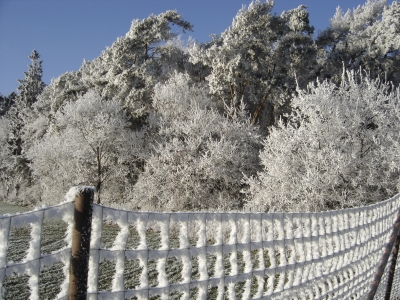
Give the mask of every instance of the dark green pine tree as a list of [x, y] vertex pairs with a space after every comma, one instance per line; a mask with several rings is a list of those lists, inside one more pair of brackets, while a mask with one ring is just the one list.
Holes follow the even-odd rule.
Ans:
[[42, 66], [42, 61], [39, 60], [40, 54], [34, 49], [29, 57], [32, 62], [27, 72], [24, 72], [26, 78], [16, 80], [21, 84], [17, 89], [19, 93], [16, 98], [15, 104], [8, 113], [8, 117], [11, 123], [13, 133], [10, 141], [13, 145], [13, 155], [22, 155], [22, 150], [23, 138], [22, 138], [24, 123], [24, 117], [33, 104], [44, 89], [45, 84], [42, 80], [43, 71]]
[[33, 63], [29, 67], [28, 71], [24, 73], [26, 78], [16, 80], [21, 84], [18, 88], [18, 100], [24, 102], [27, 106], [31, 106], [36, 100], [38, 95], [44, 90], [45, 84], [42, 80], [43, 71], [42, 66], [42, 61], [39, 61], [40, 57], [39, 53], [34, 49], [32, 53], [29, 57]]
[[17, 95], [15, 92], [11, 92], [8, 96], [4, 96], [0, 94], [0, 117], [5, 115], [15, 103], [15, 99]]
[[7, 178], [7, 197], [11, 196], [9, 192], [13, 189], [15, 198], [9, 200], [18, 202], [27, 195], [32, 184], [31, 178], [31, 172], [29, 166], [29, 162], [26, 157], [26, 153], [24, 135], [24, 130], [29, 112], [46, 85], [42, 80], [43, 71], [39, 53], [34, 49], [32, 53], [29, 57], [32, 62], [27, 72], [24, 72], [26, 78], [17, 80], [21, 85], [17, 88], [18, 92], [13, 104], [7, 112], [5, 116], [8, 124], [8, 129], [6, 135], [7, 145], [0, 146], [6, 149], [8, 163], [0, 169], [7, 173], [2, 178]]

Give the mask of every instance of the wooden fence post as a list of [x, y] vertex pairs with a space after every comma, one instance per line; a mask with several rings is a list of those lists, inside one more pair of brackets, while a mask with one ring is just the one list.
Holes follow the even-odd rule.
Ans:
[[392, 251], [393, 255], [392, 253], [391, 263], [389, 271], [388, 280], [387, 286], [385, 294], [385, 300], [390, 300], [391, 292], [392, 287], [394, 278], [397, 260], [400, 242], [400, 229], [395, 243], [395, 244]]
[[[397, 243], [398, 237], [400, 233], [400, 209], [399, 209], [397, 217], [393, 227], [392, 232], [389, 238], [389, 242], [385, 246], [384, 252], [382, 256], [379, 264], [378, 269], [375, 274], [374, 281], [372, 282], [370, 290], [367, 296], [366, 300], [373, 300], [378, 288], [384, 271], [388, 261], [389, 257], [393, 250], [393, 244]], [[390, 272], [389, 275], [388, 286], [390, 282]], [[395, 267], [394, 265], [390, 267]], [[389, 288], [389, 286], [386, 287]], [[396, 257], [397, 259], [397, 254]], [[386, 292], [387, 294], [387, 289]]]
[[89, 262], [89, 255], [91, 231], [91, 224], [93, 208], [94, 189], [91, 187], [79, 187], [78, 192], [75, 197], [74, 222], [74, 226], [72, 236], [72, 243], [69, 280], [69, 300], [81, 300], [86, 299]]

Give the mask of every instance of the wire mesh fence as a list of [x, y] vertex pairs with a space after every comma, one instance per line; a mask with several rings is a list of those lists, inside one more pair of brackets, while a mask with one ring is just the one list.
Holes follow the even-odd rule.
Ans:
[[38, 210], [17, 215], [5, 215], [0, 217], [0, 277], [1, 299], [56, 299], [68, 293], [68, 271], [70, 256], [70, 234], [73, 217], [74, 203], [70, 202], [56, 206], [43, 208]]
[[[381, 257], [400, 207], [400, 197], [396, 196], [391, 199], [366, 207], [316, 213], [161, 213], [125, 211], [93, 204], [87, 299], [364, 299], [369, 290]], [[71, 251], [71, 237], [74, 207], [72, 201], [61, 205], [18, 215], [0, 217], [0, 239], [7, 242], [0, 244], [0, 277], [2, 299], [68, 299], [68, 286]], [[384, 299], [388, 276], [387, 266], [374, 299]], [[400, 268], [396, 268], [391, 299], [399, 299]]]

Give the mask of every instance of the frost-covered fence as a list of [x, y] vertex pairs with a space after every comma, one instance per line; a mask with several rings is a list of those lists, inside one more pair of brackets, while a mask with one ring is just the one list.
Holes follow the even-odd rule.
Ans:
[[47, 299], [56, 299], [67, 295], [69, 280], [69, 268], [71, 253], [71, 238], [73, 219], [74, 203], [68, 202], [56, 206], [43, 208], [22, 214], [0, 217], [0, 281], [1, 299]]
[[[84, 286], [83, 296], [86, 298], [87, 287], [84, 282], [87, 277], [87, 269], [85, 274], [85, 253], [87, 262], [88, 258], [90, 240], [91, 218], [90, 214], [94, 191], [93, 187], [79, 187], [70, 189], [66, 196], [66, 202], [56, 206], [39, 208], [34, 211], [21, 214], [0, 216], [0, 299], [62, 299], [66, 298], [73, 299], [79, 299], [79, 291]], [[87, 245], [85, 250], [85, 239], [87, 239]]]
[[[366, 207], [317, 213], [158, 213], [125, 211], [93, 204], [93, 215], [91, 237], [87, 299], [330, 299], [364, 299], [369, 291], [400, 207], [400, 195], [388, 200]], [[0, 279], [2, 299], [68, 299], [68, 290], [74, 205], [68, 202], [60, 205], [13, 216], [1, 216], [0, 221], [0, 236], [4, 242], [0, 244]], [[385, 268], [375, 299], [383, 299], [387, 283], [389, 264]], [[400, 266], [395, 272], [392, 294], [393, 299], [400, 297]], [[73, 189], [70, 196], [77, 192]]]
[[[123, 211], [95, 205], [94, 212], [89, 270], [88, 299], [290, 299], [364, 299], [369, 291], [400, 207], [400, 196], [366, 207], [316, 213], [148, 213]], [[385, 292], [388, 270], [387, 266], [375, 299], [382, 299]], [[392, 298], [400, 297], [400, 290], [395, 283], [392, 293]], [[394, 282], [400, 282], [400, 268], [396, 269]]]

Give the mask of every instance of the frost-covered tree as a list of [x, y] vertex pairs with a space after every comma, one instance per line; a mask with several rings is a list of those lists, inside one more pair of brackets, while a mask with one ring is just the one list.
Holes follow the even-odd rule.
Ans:
[[292, 103], [297, 109], [290, 115], [288, 125], [280, 123], [278, 128], [274, 128], [264, 142], [264, 148], [260, 155], [264, 170], [255, 177], [246, 180], [250, 187], [247, 191], [248, 196], [247, 208], [259, 211], [316, 211], [365, 205], [383, 200], [399, 192], [400, 188], [400, 156], [400, 95], [398, 89], [391, 91], [389, 86], [354, 73], [348, 72], [342, 79], [340, 87], [327, 81], [310, 84], [307, 90], [299, 91], [299, 95], [294, 98]]
[[28, 152], [28, 158], [32, 161], [31, 166], [36, 181], [43, 189], [42, 202], [49, 204], [57, 203], [71, 186], [80, 185], [92, 185], [96, 187], [97, 195], [97, 202], [111, 203], [117, 200], [122, 201], [122, 195], [127, 184], [132, 184], [135, 174], [135, 166], [137, 150], [140, 144], [138, 136], [129, 129], [131, 125], [125, 112], [119, 102], [114, 100], [104, 101], [95, 91], [89, 91], [74, 102], [70, 102], [57, 111], [53, 124], [44, 137], [33, 145]]
[[4, 116], [3, 124], [8, 123], [1, 132], [3, 141], [0, 146], [0, 150], [2, 157], [0, 164], [0, 168], [3, 173], [2, 177], [3, 185], [6, 187], [3, 196], [7, 201], [25, 202], [25, 199], [33, 199], [35, 196], [32, 190], [31, 173], [28, 165], [29, 162], [26, 156], [26, 152], [24, 132], [27, 121], [27, 115], [29, 115], [33, 105], [44, 88], [46, 86], [42, 80], [43, 72], [39, 53], [34, 49], [30, 57], [31, 63], [27, 72], [24, 72], [26, 78], [18, 80], [20, 84], [18, 88], [19, 93], [15, 96], [12, 94], [5, 108], [7, 112]]
[[165, 80], [173, 70], [182, 71], [187, 57], [182, 45], [177, 37], [177, 33], [173, 32], [173, 26], [183, 30], [191, 30], [192, 26], [187, 22], [175, 11], [169, 11], [156, 15], [152, 15], [142, 20], [133, 20], [130, 29], [125, 36], [119, 38], [109, 47], [102, 52], [100, 56], [91, 61], [85, 61], [77, 72], [68, 72], [53, 80], [49, 86], [45, 89], [34, 106], [34, 110], [30, 116], [30, 124], [26, 135], [33, 140], [39, 139], [44, 135], [52, 121], [55, 113], [67, 103], [75, 100], [84, 94], [90, 89], [95, 91], [105, 100], [113, 99], [119, 101], [130, 114], [131, 119], [139, 126], [143, 123], [151, 106], [152, 89], [157, 82]]
[[9, 143], [8, 138], [9, 132], [11, 131], [10, 124], [9, 120], [1, 116], [0, 121], [0, 177], [2, 189], [2, 200], [8, 200], [9, 195], [12, 188], [13, 178], [15, 174], [11, 173], [14, 167], [14, 163], [12, 153], [12, 149]]
[[37, 141], [43, 138], [54, 119], [54, 115], [67, 103], [74, 101], [79, 97], [83, 95], [87, 92], [87, 88], [82, 84], [79, 73], [74, 72], [67, 72], [57, 78], [52, 80], [51, 84], [47, 86], [39, 96], [37, 101], [28, 112], [25, 119], [24, 135], [25, 147], [28, 149]]
[[4, 96], [0, 94], [0, 117], [5, 115], [10, 109], [13, 105], [14, 105], [17, 94], [14, 92], [13, 92], [8, 95], [9, 96]]
[[397, 85], [400, 83], [400, 76], [398, 71], [400, 67], [400, 4], [395, 0], [391, 5], [387, 6], [385, 0], [368, 0], [365, 4], [345, 13], [338, 7], [336, 13], [330, 21], [330, 26], [318, 35], [317, 42], [320, 50], [320, 57], [319, 61], [320, 65], [319, 76], [322, 78], [330, 78], [336, 82], [340, 82], [343, 67], [349, 70], [359, 70], [360, 67], [368, 72], [372, 78], [379, 78], [383, 81], [390, 81]]
[[23, 132], [26, 121], [27, 123], [26, 117], [31, 109], [33, 104], [37, 101], [38, 97], [44, 89], [45, 85], [42, 79], [43, 72], [42, 67], [42, 61], [39, 62], [40, 56], [35, 49], [29, 57], [32, 63], [29, 67], [28, 71], [24, 72], [25, 78], [17, 81], [21, 84], [17, 89], [19, 92], [15, 99], [15, 104], [11, 107], [6, 116], [7, 119], [9, 119], [11, 128], [11, 132], [9, 132], [9, 142], [13, 147], [13, 155], [20, 156], [23, 154], [23, 142], [24, 144]]
[[54, 123], [57, 113], [65, 106], [81, 97], [90, 90], [94, 90], [106, 101], [119, 101], [128, 112], [129, 119], [136, 127], [141, 125], [151, 106], [151, 90], [156, 82], [164, 80], [173, 69], [181, 70], [186, 58], [183, 48], [172, 29], [175, 25], [179, 28], [185, 30], [191, 30], [191, 25], [187, 22], [175, 11], [168, 11], [156, 16], [152, 15], [144, 20], [134, 20], [129, 31], [125, 36], [120, 38], [110, 47], [103, 51], [99, 57], [90, 62], [86, 61], [77, 72], [68, 72], [52, 80], [51, 84], [44, 89], [39, 98], [27, 115], [23, 132], [24, 144], [27, 152], [38, 141], [43, 139]]
[[45, 84], [42, 80], [43, 72], [42, 65], [42, 61], [39, 61], [40, 57], [39, 53], [34, 49], [32, 53], [29, 57], [32, 63], [29, 67], [28, 71], [24, 73], [26, 78], [18, 80], [20, 84], [18, 88], [17, 87], [18, 93], [18, 100], [24, 103], [28, 106], [33, 104], [37, 99], [38, 95], [44, 90]]
[[139, 177], [138, 182], [132, 187], [130, 208], [138, 208], [146, 210], [184, 210], [217, 209], [227, 210], [241, 208], [243, 200], [239, 192], [244, 186], [241, 182], [244, 174], [255, 174], [259, 164], [257, 154], [260, 148], [260, 140], [256, 127], [251, 126], [243, 111], [238, 110], [232, 113], [230, 119], [217, 112], [213, 107], [214, 103], [208, 96], [207, 90], [193, 84], [186, 74], [175, 74], [166, 84], [157, 84], [154, 90], [153, 105], [155, 112], [151, 117], [147, 131], [153, 141], [151, 152], [147, 158], [144, 167], [144, 171]]
[[10, 139], [9, 143], [11, 143], [14, 147], [13, 151], [14, 155], [21, 156], [23, 153], [23, 146], [24, 140], [23, 133], [25, 125], [27, 122], [27, 115], [29, 115], [33, 104], [37, 101], [39, 96], [45, 87], [45, 84], [42, 80], [43, 71], [39, 53], [34, 49], [32, 53], [29, 57], [32, 63], [29, 67], [28, 71], [24, 73], [26, 78], [18, 80], [20, 84], [17, 89], [19, 92], [15, 100], [15, 104], [8, 112], [6, 117], [10, 120], [12, 133], [9, 134]]
[[215, 37], [211, 43], [206, 45], [194, 45], [189, 49], [191, 62], [196, 65], [206, 65], [210, 70], [210, 74], [205, 78], [210, 86], [210, 92], [219, 100], [233, 106], [239, 105], [242, 99], [252, 115], [252, 123], [256, 124], [259, 120], [263, 130], [274, 124], [276, 117], [280, 115], [283, 106], [287, 108], [286, 103], [296, 89], [296, 74], [300, 85], [305, 86], [314, 75], [313, 64], [315, 60], [316, 48], [312, 39], [313, 28], [309, 24], [308, 14], [305, 5], [283, 13], [279, 17], [271, 13], [274, 2], [270, 0], [263, 2], [256, 0], [247, 7], [243, 7], [234, 19], [232, 25], [218, 37]]
[[97, 58], [90, 62], [85, 62], [80, 70], [84, 85], [95, 90], [104, 98], [113, 98], [118, 100], [137, 118], [147, 113], [151, 98], [152, 90], [156, 82], [165, 80], [171, 69], [183, 69], [184, 54], [179, 44], [171, 42], [178, 35], [172, 31], [172, 24], [185, 31], [192, 29], [192, 25], [186, 21], [175, 11], [168, 11], [157, 15], [150, 15], [147, 19], [133, 21], [130, 29], [124, 37], [118, 39]]

